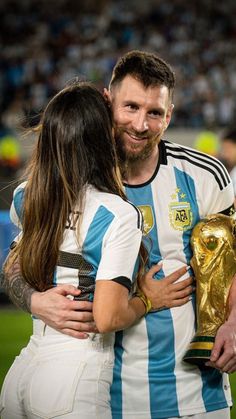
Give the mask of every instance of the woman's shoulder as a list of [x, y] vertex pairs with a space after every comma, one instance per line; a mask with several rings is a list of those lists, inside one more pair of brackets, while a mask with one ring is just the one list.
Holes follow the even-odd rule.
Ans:
[[24, 181], [20, 183], [15, 189], [13, 194], [15, 195], [20, 192], [23, 192], [26, 186], [27, 182], [28, 181]]
[[114, 218], [121, 219], [133, 219], [135, 222], [138, 218], [141, 221], [142, 216], [141, 215], [140, 210], [136, 207], [130, 202], [117, 195], [111, 193], [103, 192], [93, 189], [89, 193], [88, 205], [95, 205], [99, 208], [104, 210], [102, 211], [112, 214]]

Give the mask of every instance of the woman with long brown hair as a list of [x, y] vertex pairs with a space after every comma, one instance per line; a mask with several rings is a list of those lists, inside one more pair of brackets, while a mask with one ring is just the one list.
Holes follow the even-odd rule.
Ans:
[[79, 340], [65, 335], [50, 328], [40, 320], [33, 317], [33, 334], [28, 345], [17, 358], [6, 376], [1, 395], [2, 419], [45, 418], [76, 418], [87, 419], [100, 418], [104, 419], [111, 418], [109, 389], [112, 379], [114, 331], [128, 327], [147, 312], [150, 307], [143, 295], [130, 298], [129, 294], [137, 269], [137, 258], [140, 247], [142, 218], [139, 211], [125, 199], [118, 168], [112, 131], [112, 120], [109, 108], [101, 93], [89, 83], [74, 83], [57, 94], [49, 103], [44, 112], [39, 129], [38, 141], [30, 164], [27, 171], [27, 180], [16, 189], [11, 210], [12, 219], [22, 226], [22, 233], [14, 249], [14, 255], [19, 261], [24, 278], [35, 289], [42, 291], [61, 284], [71, 284], [81, 289], [80, 299], [94, 301], [93, 312], [98, 331], [85, 340]]

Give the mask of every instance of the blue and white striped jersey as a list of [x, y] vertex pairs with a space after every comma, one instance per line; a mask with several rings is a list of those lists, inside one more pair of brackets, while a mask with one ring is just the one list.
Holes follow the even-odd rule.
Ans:
[[[231, 405], [231, 396], [227, 373], [222, 375], [215, 369], [201, 370], [197, 367], [183, 362], [182, 358], [194, 334], [195, 326], [194, 296], [192, 300], [183, 306], [150, 313], [136, 324], [125, 331], [116, 333], [114, 379], [111, 391], [112, 401], [113, 419], [153, 419], [183, 416], [221, 409]], [[190, 238], [193, 227], [203, 216], [219, 212], [230, 213], [234, 199], [232, 184], [228, 174], [222, 164], [216, 159], [194, 150], [166, 141], [161, 141], [159, 145], [159, 161], [155, 172], [150, 181], [142, 185], [126, 185], [127, 198], [142, 210], [144, 218], [144, 229], [149, 239], [145, 241], [150, 251], [149, 266], [163, 260], [163, 268], [157, 275], [156, 279], [166, 276], [189, 262], [191, 258]]]
[[[54, 275], [54, 285], [61, 284], [70, 284], [83, 289], [82, 299], [93, 299], [94, 288], [96, 280], [110, 280], [114, 279], [130, 289], [135, 276], [137, 261], [137, 256], [139, 249], [142, 236], [142, 216], [139, 210], [133, 205], [116, 195], [108, 193], [101, 192], [90, 186], [86, 189], [86, 196], [82, 221], [80, 225], [80, 235], [78, 239], [76, 236], [76, 227], [79, 220], [79, 211], [74, 210], [74, 224], [71, 217], [67, 224], [64, 233], [63, 243], [60, 248], [59, 258]], [[13, 222], [19, 226], [21, 217], [23, 205], [25, 182], [15, 189], [11, 210], [11, 218]]]

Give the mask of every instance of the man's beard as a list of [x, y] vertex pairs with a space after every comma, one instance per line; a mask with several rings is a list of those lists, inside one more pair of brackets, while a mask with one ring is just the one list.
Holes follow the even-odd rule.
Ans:
[[135, 150], [139, 148], [138, 144], [136, 148], [134, 144], [130, 149], [127, 149], [126, 144], [125, 146], [125, 141], [122, 140], [122, 133], [123, 133], [120, 129], [116, 134], [116, 145], [117, 153], [119, 160], [121, 164], [126, 164], [144, 161], [145, 160], [152, 154], [154, 148], [155, 148], [159, 141], [160, 137], [160, 135], [158, 135], [154, 137], [150, 137], [148, 140], [147, 144], [139, 151]]

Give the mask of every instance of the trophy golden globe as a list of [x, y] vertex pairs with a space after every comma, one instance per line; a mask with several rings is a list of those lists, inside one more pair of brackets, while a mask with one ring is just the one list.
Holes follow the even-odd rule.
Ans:
[[193, 229], [191, 240], [191, 244], [193, 251], [193, 255], [191, 262], [196, 280], [196, 305], [197, 331], [191, 342], [187, 351], [184, 356], [183, 360], [191, 364], [204, 365], [209, 360], [218, 328], [227, 320], [227, 303], [229, 292], [233, 278], [236, 272], [236, 221], [233, 217], [220, 214], [215, 215], [211, 215], [200, 221]]

